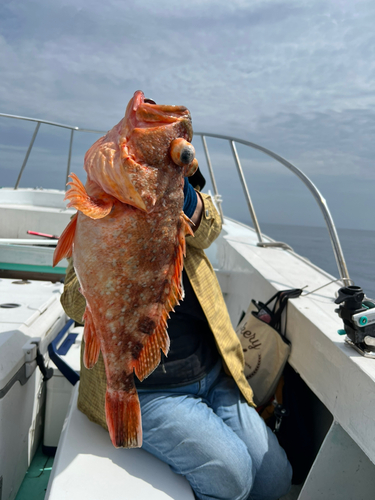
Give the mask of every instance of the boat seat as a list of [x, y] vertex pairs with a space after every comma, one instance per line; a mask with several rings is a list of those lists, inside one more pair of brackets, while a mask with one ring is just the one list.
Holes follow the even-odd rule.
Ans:
[[112, 500], [164, 500], [168, 499], [183, 500], [194, 500], [194, 495], [188, 482], [185, 478], [174, 473], [169, 466], [142, 449], [118, 449], [114, 448], [106, 431], [98, 425], [92, 422], [77, 409], [78, 382], [74, 389], [60, 439], [47, 490], [45, 500], [80, 500], [84, 499], [99, 500], [106, 498]]

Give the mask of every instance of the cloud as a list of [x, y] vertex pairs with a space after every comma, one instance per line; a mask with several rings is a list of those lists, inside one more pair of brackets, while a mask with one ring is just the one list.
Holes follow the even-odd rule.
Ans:
[[265, 117], [259, 121], [257, 130], [252, 132], [252, 140], [274, 151], [293, 163], [308, 175], [322, 174], [328, 176], [360, 176], [364, 179], [375, 179], [373, 138], [375, 134], [375, 110], [353, 110], [349, 109], [341, 112], [312, 113], [303, 115], [294, 114], [280, 114], [273, 117]]
[[[159, 102], [186, 105], [191, 111], [195, 129], [237, 136], [260, 144], [273, 150], [302, 168], [314, 180], [315, 176], [330, 179], [335, 176], [366, 179], [369, 183], [374, 182], [373, 145], [375, 110], [375, 60], [373, 56], [375, 5], [369, 0], [353, 1], [299, 0], [283, 1], [273, 0], [193, 1], [180, 4], [166, 0], [151, 2], [147, 0], [128, 1], [38, 0], [31, 2], [15, 0], [1, 2], [0, 59], [0, 111], [37, 117], [84, 127], [107, 130], [120, 120], [134, 91], [140, 88]], [[279, 169], [268, 158], [244, 154], [244, 168], [250, 173], [261, 165], [262, 171], [279, 175]], [[218, 163], [220, 169], [230, 157], [228, 150]]]
[[90, 2], [89, 6], [82, 2], [13, 1], [3, 6], [4, 32], [0, 43], [2, 82], [2, 94], [8, 111], [39, 113], [93, 127], [97, 123], [106, 123], [107, 128], [122, 112], [135, 89], [142, 88], [162, 102], [182, 102], [190, 107], [198, 127], [214, 126], [219, 129], [246, 127], [254, 130], [260, 118], [286, 112], [304, 113], [331, 110], [366, 109], [375, 103], [372, 82], [375, 66], [371, 53], [373, 39], [371, 19], [374, 9], [369, 2], [358, 2], [367, 10], [357, 12], [346, 3], [294, 1], [290, 2], [265, 1], [251, 2], [195, 2], [176, 7], [174, 2]]

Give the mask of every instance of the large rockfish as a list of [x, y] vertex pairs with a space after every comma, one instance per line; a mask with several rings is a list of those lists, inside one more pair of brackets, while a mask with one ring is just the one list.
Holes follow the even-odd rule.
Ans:
[[141, 447], [142, 437], [140, 406], [134, 382], [134, 372], [141, 382], [158, 366], [161, 356], [160, 348], [167, 356], [169, 345], [169, 338], [166, 330], [169, 313], [182, 298], [181, 275], [185, 250], [185, 234], [192, 234], [188, 218], [182, 213], [184, 176], [192, 175], [198, 166], [194, 150], [191, 144], [192, 130], [190, 113], [185, 107], [158, 105], [146, 99], [141, 91], [137, 91], [128, 104], [124, 118], [111, 130], [94, 144], [85, 155], [84, 167], [87, 173], [87, 181], [84, 187], [75, 174], [71, 174], [70, 188], [66, 195], [70, 206], [79, 210], [60, 237], [54, 256], [54, 266], [63, 258], [72, 256], [75, 270], [80, 284], [80, 291], [86, 299], [84, 338], [85, 342], [84, 363], [87, 368], [93, 368], [102, 350], [106, 372], [107, 382], [105, 410], [111, 440], [116, 447]]

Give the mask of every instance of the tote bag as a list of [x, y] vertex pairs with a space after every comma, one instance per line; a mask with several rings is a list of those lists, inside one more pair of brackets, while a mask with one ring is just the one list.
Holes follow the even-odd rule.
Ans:
[[281, 326], [282, 314], [286, 307], [288, 299], [298, 297], [302, 292], [301, 288], [277, 292], [266, 304], [252, 300], [246, 313], [236, 330], [242, 346], [245, 362], [244, 373], [254, 393], [254, 402], [259, 406], [268, 402], [273, 395], [291, 351], [291, 344], [285, 336], [286, 322], [286, 316], [283, 330]]

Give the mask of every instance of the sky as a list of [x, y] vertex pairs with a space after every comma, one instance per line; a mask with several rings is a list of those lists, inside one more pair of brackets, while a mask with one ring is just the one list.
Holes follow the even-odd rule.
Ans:
[[[375, 140], [375, 3], [371, 0], [230, 0], [176, 2], [169, 0], [0, 0], [0, 112], [30, 117], [105, 131], [113, 127], [123, 116], [127, 103], [138, 88], [158, 103], [184, 105], [191, 111], [194, 131], [228, 135], [260, 144], [287, 159], [303, 171], [316, 185], [326, 200], [338, 228], [375, 229]], [[257, 152], [239, 145], [238, 149], [251, 195], [260, 223], [324, 226], [324, 220], [312, 197], [303, 184], [281, 165]], [[20, 186], [64, 188], [70, 131], [41, 125]], [[225, 214], [245, 222], [250, 221], [228, 143], [211, 139], [208, 143]], [[0, 186], [13, 186], [34, 130], [33, 123], [0, 118]], [[75, 134], [71, 169], [85, 179], [82, 167], [84, 153], [99, 135]], [[202, 172], [207, 178], [207, 189], [212, 189], [200, 139], [197, 135], [194, 142]]]

